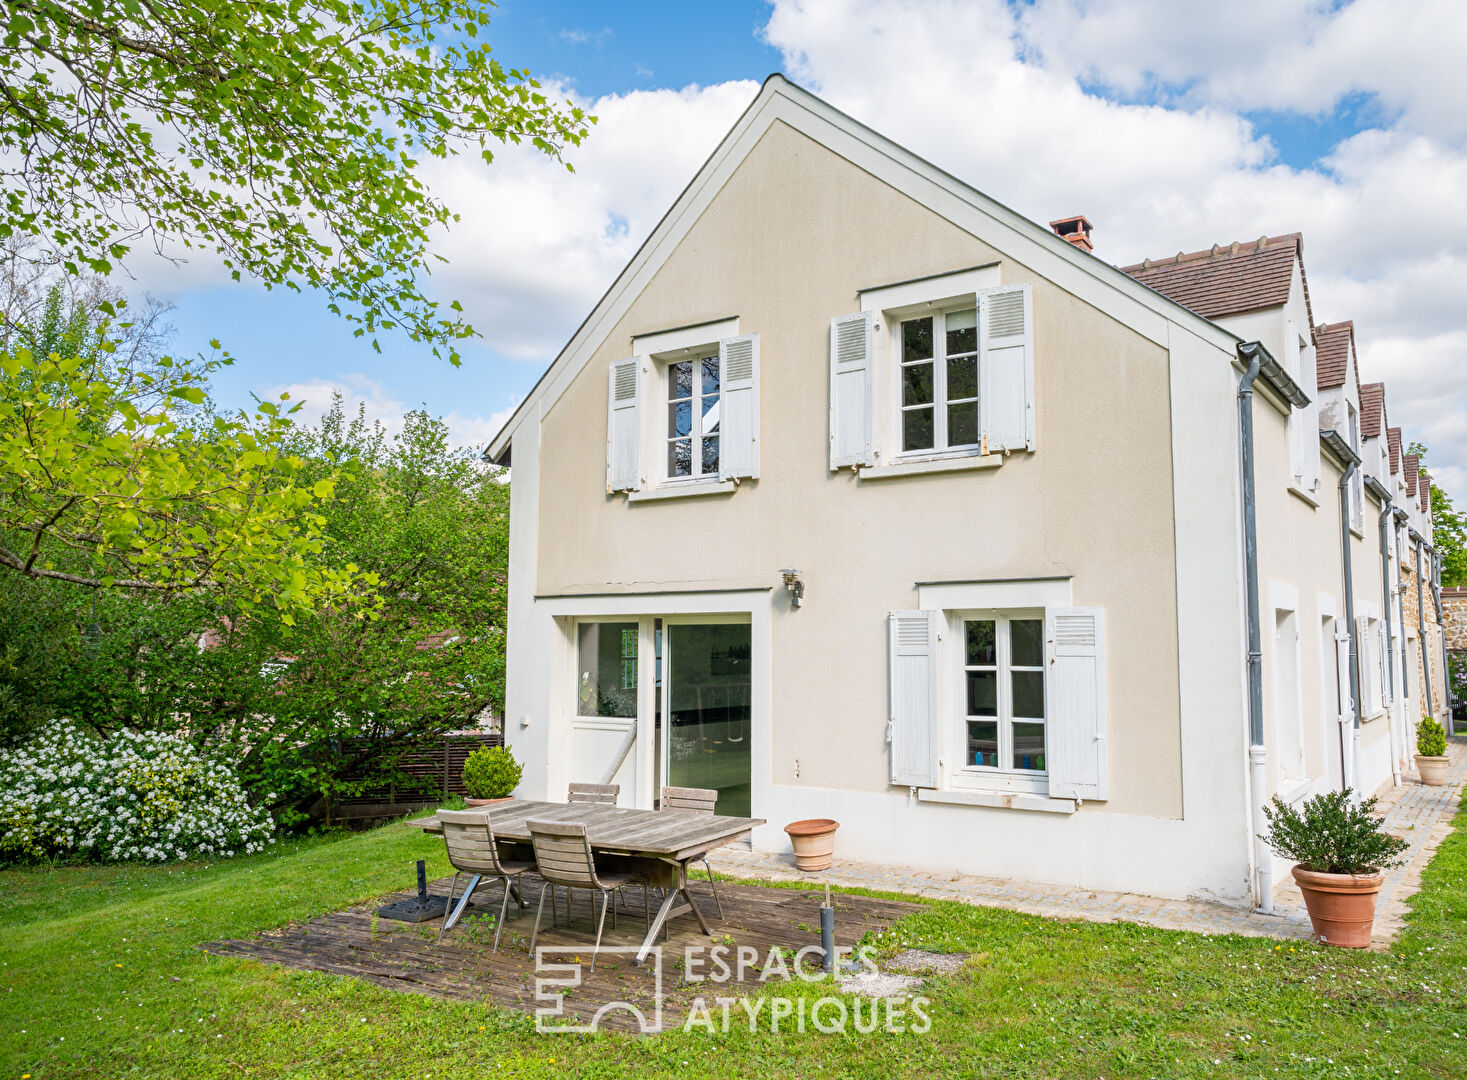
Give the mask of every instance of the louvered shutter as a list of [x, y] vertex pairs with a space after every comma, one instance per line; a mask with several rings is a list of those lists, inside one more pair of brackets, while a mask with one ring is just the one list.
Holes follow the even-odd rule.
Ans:
[[758, 379], [759, 355], [757, 334], [723, 339], [719, 344], [721, 400], [720, 405], [720, 479], [758, 477]]
[[1047, 741], [1047, 765], [1051, 798], [1108, 799], [1107, 722], [1103, 608], [1075, 607], [1046, 610], [1046, 636], [1049, 650]]
[[830, 402], [829, 425], [830, 468], [834, 470], [845, 466], [874, 464], [872, 381], [876, 316], [874, 312], [860, 312], [831, 319], [830, 332]]
[[1032, 297], [1030, 286], [1026, 284], [990, 290], [979, 294], [981, 395], [980, 403], [984, 439], [988, 452], [1034, 448]]
[[1356, 703], [1351, 696], [1351, 683], [1349, 671], [1349, 623], [1343, 618], [1335, 618], [1334, 623], [1334, 634], [1336, 645], [1338, 692], [1338, 699], [1341, 704], [1339, 719], [1341, 724], [1351, 723], [1355, 715]]
[[935, 788], [938, 784], [940, 736], [936, 704], [937, 674], [938, 612], [926, 610], [892, 612], [889, 616], [889, 661], [890, 707], [887, 738], [890, 745], [891, 783]]
[[634, 357], [614, 362], [610, 367], [609, 382], [607, 450], [607, 492], [636, 490], [641, 487], [640, 464], [640, 418], [641, 376], [640, 361]]

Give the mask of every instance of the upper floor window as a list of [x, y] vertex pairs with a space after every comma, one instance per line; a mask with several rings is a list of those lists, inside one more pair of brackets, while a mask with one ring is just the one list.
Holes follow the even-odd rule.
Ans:
[[979, 446], [977, 308], [973, 306], [900, 322], [902, 399], [901, 406], [902, 452], [975, 447]]
[[696, 494], [708, 489], [698, 481], [718, 482], [758, 477], [758, 335], [738, 333], [738, 319], [731, 318], [635, 337], [633, 356], [611, 363], [608, 383], [607, 492], [638, 491], [648, 487], [679, 485], [679, 494]]
[[1029, 284], [1001, 285], [998, 264], [860, 292], [863, 311], [832, 319], [830, 336], [830, 468], [893, 466], [905, 471], [929, 461], [940, 468], [962, 467], [953, 459], [1035, 448], [1033, 299]]
[[719, 475], [719, 447], [720, 362], [718, 351], [706, 355], [667, 364], [665, 370], [667, 405], [667, 478], [673, 479]]

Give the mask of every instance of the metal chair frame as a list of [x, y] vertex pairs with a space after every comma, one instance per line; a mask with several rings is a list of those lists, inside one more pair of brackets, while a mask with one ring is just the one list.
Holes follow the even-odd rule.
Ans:
[[[661, 790], [659, 810], [680, 810], [714, 814], [719, 792], [715, 789], [704, 789], [664, 786]], [[700, 858], [707, 873], [711, 891], [717, 907], [719, 918], [723, 919], [723, 911], [714, 875], [706, 853]]]
[[[608, 905], [608, 898], [621, 888], [638, 880], [632, 873], [598, 874], [586, 826], [580, 823], [533, 820], [527, 822], [535, 852], [538, 871], [546, 884], [540, 895], [529, 951], [533, 957], [541, 921], [546, 890], [551, 890], [554, 923], [554, 889], [558, 884], [567, 888], [567, 915], [570, 920], [570, 889], [583, 888], [601, 895], [601, 907], [590, 971], [594, 973], [608, 906], [612, 909], [613, 931], [616, 927], [615, 903]], [[650, 929], [650, 899], [646, 881], [642, 879], [644, 898], [644, 920]]]
[[[455, 869], [443, 922], [440, 927], [435, 943], [441, 942], [444, 936], [459, 920], [480, 880], [485, 877], [500, 879], [505, 887], [496, 928], [493, 951], [498, 950], [511, 892], [515, 892], [517, 913], [529, 906], [523, 897], [523, 874], [534, 867], [531, 863], [501, 860], [490, 820], [487, 814], [461, 811], [439, 811], [437, 815], [443, 826], [443, 834], [449, 862]], [[460, 876], [466, 873], [471, 877], [458, 905], [454, 908], [454, 896]]]

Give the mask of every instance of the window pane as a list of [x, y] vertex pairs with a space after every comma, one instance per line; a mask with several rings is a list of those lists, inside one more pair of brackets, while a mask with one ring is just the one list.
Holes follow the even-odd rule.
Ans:
[[906, 321], [902, 323], [903, 361], [927, 359], [933, 357], [933, 321], [931, 317]]
[[972, 716], [997, 716], [997, 671], [970, 671], [966, 673], [967, 689], [967, 715]]
[[929, 363], [909, 365], [902, 369], [903, 395], [903, 405], [917, 405], [933, 403], [933, 365]]
[[962, 404], [948, 406], [948, 445], [978, 444], [978, 407], [976, 401]]
[[1036, 619], [1010, 621], [1012, 656], [1012, 664], [1021, 667], [1043, 667], [1043, 621]]
[[719, 437], [715, 436], [705, 436], [702, 441], [702, 471], [703, 475], [716, 474], [719, 470]]
[[948, 313], [945, 318], [947, 355], [975, 352], [977, 348], [977, 310], [977, 308]]
[[670, 399], [691, 397], [692, 389], [692, 361], [683, 361], [671, 365], [669, 369], [669, 377]]
[[691, 401], [671, 402], [668, 407], [668, 433], [669, 437], [687, 436], [691, 429]]
[[1012, 689], [1012, 715], [1016, 717], [1033, 718], [1044, 718], [1044, 688], [1042, 671], [1012, 671], [1011, 675]]
[[971, 666], [978, 665], [994, 665], [996, 661], [996, 643], [995, 622], [991, 620], [965, 622], [966, 650], [966, 664]]
[[968, 721], [967, 765], [974, 766], [999, 767], [998, 750], [998, 721]]
[[691, 476], [692, 451], [690, 439], [678, 439], [669, 443], [668, 460], [668, 476]]
[[707, 395], [716, 395], [719, 391], [720, 380], [719, 361], [718, 355], [702, 358], [702, 394]]
[[903, 412], [903, 450], [907, 451], [933, 448], [933, 409], [930, 407]]
[[977, 359], [971, 356], [947, 360], [947, 398], [951, 401], [978, 397], [977, 380]]
[[1044, 724], [1015, 722], [1012, 727], [1014, 750], [1014, 760], [1013, 765], [1015, 769], [1040, 771], [1045, 769]]
[[636, 717], [637, 713], [636, 693], [637, 623], [591, 623], [578, 626], [578, 714], [584, 716]]

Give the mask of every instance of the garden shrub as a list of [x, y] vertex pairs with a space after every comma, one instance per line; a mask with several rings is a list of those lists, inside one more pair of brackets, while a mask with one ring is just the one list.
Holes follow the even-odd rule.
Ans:
[[1417, 752], [1422, 756], [1445, 756], [1447, 751], [1446, 735], [1442, 725], [1429, 715], [1422, 718], [1417, 728]]
[[463, 779], [470, 798], [484, 799], [503, 798], [511, 795], [521, 779], [523, 767], [504, 746], [480, 747], [467, 756], [463, 769]]
[[1297, 809], [1275, 796], [1264, 809], [1269, 828], [1265, 840], [1275, 852], [1311, 871], [1337, 874], [1372, 875], [1400, 864], [1409, 845], [1403, 840], [1385, 831], [1382, 820], [1374, 814], [1379, 799], [1374, 796], [1356, 804], [1351, 790], [1324, 792], [1307, 800]]
[[100, 740], [62, 719], [14, 750], [0, 751], [0, 859], [53, 858], [161, 862], [196, 857], [225, 857], [258, 851], [273, 842], [274, 823], [266, 809], [251, 806], [237, 777], [226, 764], [206, 759], [186, 740], [175, 735], [122, 731]]

